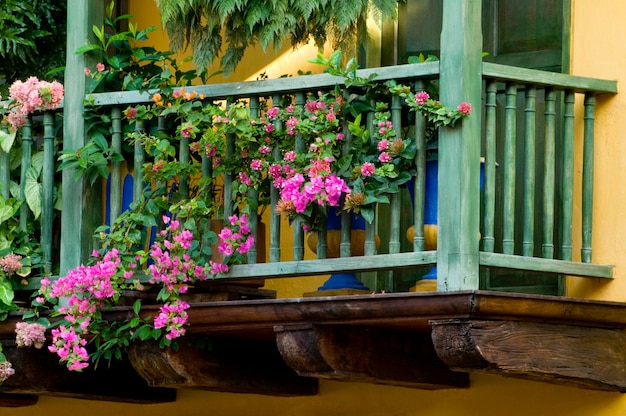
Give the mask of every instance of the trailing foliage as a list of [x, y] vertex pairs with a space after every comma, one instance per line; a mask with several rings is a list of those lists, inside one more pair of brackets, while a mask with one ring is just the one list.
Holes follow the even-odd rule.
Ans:
[[[248, 47], [259, 44], [265, 49], [272, 44], [277, 50], [285, 39], [289, 39], [294, 47], [306, 43], [312, 38], [320, 48], [328, 40], [332, 40], [334, 49], [353, 51], [355, 47], [358, 28], [364, 26], [364, 19], [369, 14], [381, 19], [395, 16], [397, 0], [157, 0], [163, 23], [167, 30], [174, 52], [191, 45], [197, 67], [203, 70], [223, 53], [220, 60], [226, 75], [234, 70]], [[227, 46], [222, 49], [223, 42]]]

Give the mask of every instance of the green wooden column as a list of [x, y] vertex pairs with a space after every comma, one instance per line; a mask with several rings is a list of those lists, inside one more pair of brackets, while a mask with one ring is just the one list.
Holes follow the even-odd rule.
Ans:
[[439, 161], [438, 184], [439, 190], [437, 263], [438, 269], [437, 290], [444, 291], [479, 289], [479, 275], [478, 271], [480, 196], [479, 182], [480, 164], [480, 137], [482, 68], [481, 59], [482, 42], [481, 25], [481, 2], [474, 0], [444, 0], [441, 40], [440, 84], [440, 99], [445, 105], [455, 106], [464, 100], [472, 104], [472, 114], [454, 128], [441, 128], [439, 134]]
[[[67, 19], [68, 23], [65, 81], [63, 150], [74, 150], [83, 146], [86, 141], [83, 114], [83, 101], [87, 88], [87, 81], [83, 69], [96, 63], [89, 60], [87, 56], [74, 54], [76, 50], [87, 43], [93, 42], [92, 25], [102, 26], [104, 6], [101, 0], [67, 0]], [[62, 214], [61, 235], [60, 274], [65, 275], [68, 270], [77, 266], [88, 258], [91, 252], [93, 232], [97, 224], [102, 222], [101, 205], [98, 198], [101, 193], [97, 187], [90, 187], [87, 181], [77, 180], [73, 171], [66, 168], [62, 175]]]

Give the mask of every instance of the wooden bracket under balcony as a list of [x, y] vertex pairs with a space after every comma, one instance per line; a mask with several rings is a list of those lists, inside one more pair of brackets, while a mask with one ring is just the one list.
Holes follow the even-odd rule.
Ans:
[[626, 343], [626, 332], [622, 329], [597, 328], [575, 325], [533, 322], [497, 321], [466, 319], [468, 320], [455, 320], [433, 321], [432, 339], [438, 354], [449, 367], [458, 371], [477, 371], [553, 383], [571, 385], [584, 388], [626, 392], [626, 354], [624, 350]]
[[286, 362], [301, 375], [342, 381], [365, 382], [428, 389], [468, 387], [469, 383], [469, 374], [451, 371], [436, 355], [429, 334], [391, 330], [387, 329], [341, 325], [289, 325], [276, 327], [278, 348]]
[[[273, 340], [228, 339], [221, 338], [197, 339], [190, 337], [181, 341], [177, 351], [168, 348], [162, 349], [155, 343], [146, 342], [133, 344], [129, 352], [130, 359], [137, 372], [143, 376], [151, 386], [178, 388], [187, 388], [238, 393], [249, 393], [280, 396], [305, 396], [318, 394], [318, 383], [316, 379], [298, 376], [282, 359]], [[201, 340], [202, 347], [198, 346]]]
[[58, 357], [46, 349], [24, 348], [17, 348], [11, 340], [2, 340], [3, 352], [14, 367], [15, 373], [0, 385], [0, 407], [11, 407], [29, 405], [36, 403], [38, 395], [43, 395], [74, 398], [145, 404], [171, 402], [176, 400], [176, 390], [170, 389], [149, 387], [144, 379], [138, 375], [127, 361], [112, 360], [111, 363], [103, 362], [95, 369], [90, 367], [80, 372], [72, 372], [58, 362]]

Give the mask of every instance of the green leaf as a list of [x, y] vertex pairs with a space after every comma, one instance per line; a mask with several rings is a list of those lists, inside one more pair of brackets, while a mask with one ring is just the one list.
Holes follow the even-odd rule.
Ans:
[[42, 209], [42, 186], [38, 180], [38, 174], [35, 167], [31, 166], [26, 172], [25, 191], [25, 198], [28, 205], [30, 209], [33, 213], [34, 218], [37, 219], [40, 217]]
[[9, 153], [13, 145], [16, 135], [16, 131], [11, 132], [7, 132], [0, 130], [0, 147], [3, 151]]
[[133, 309], [134, 313], [138, 315], [140, 311], [141, 307], [141, 299], [137, 299], [134, 303], [133, 305]]
[[11, 284], [9, 280], [5, 279], [0, 279], [0, 301], [7, 305], [11, 305], [13, 301], [14, 296], [14, 292]]

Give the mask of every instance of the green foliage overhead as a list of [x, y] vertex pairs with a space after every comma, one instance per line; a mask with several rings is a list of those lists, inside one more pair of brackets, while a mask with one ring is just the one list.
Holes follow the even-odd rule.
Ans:
[[[66, 2], [55, 0], [3, 0], [0, 9], [0, 61], [0, 81], [7, 85], [18, 79], [25, 79], [29, 76], [37, 76], [41, 79], [46, 79], [45, 75], [48, 71], [64, 65], [66, 37]], [[56, 74], [57, 78], [62, 74]], [[7, 94], [4, 90], [3, 96]]]
[[177, 52], [191, 45], [195, 63], [201, 71], [221, 56], [221, 64], [226, 75], [234, 70], [248, 47], [259, 44], [265, 49], [272, 44], [277, 50], [285, 39], [289, 39], [294, 47], [306, 43], [312, 38], [320, 48], [327, 40], [332, 40], [333, 48], [344, 50], [355, 50], [356, 39], [365, 36], [358, 30], [364, 28], [364, 20], [368, 13], [380, 19], [395, 17], [397, 0], [156, 0], [161, 13], [162, 21], [169, 35], [172, 49]]

